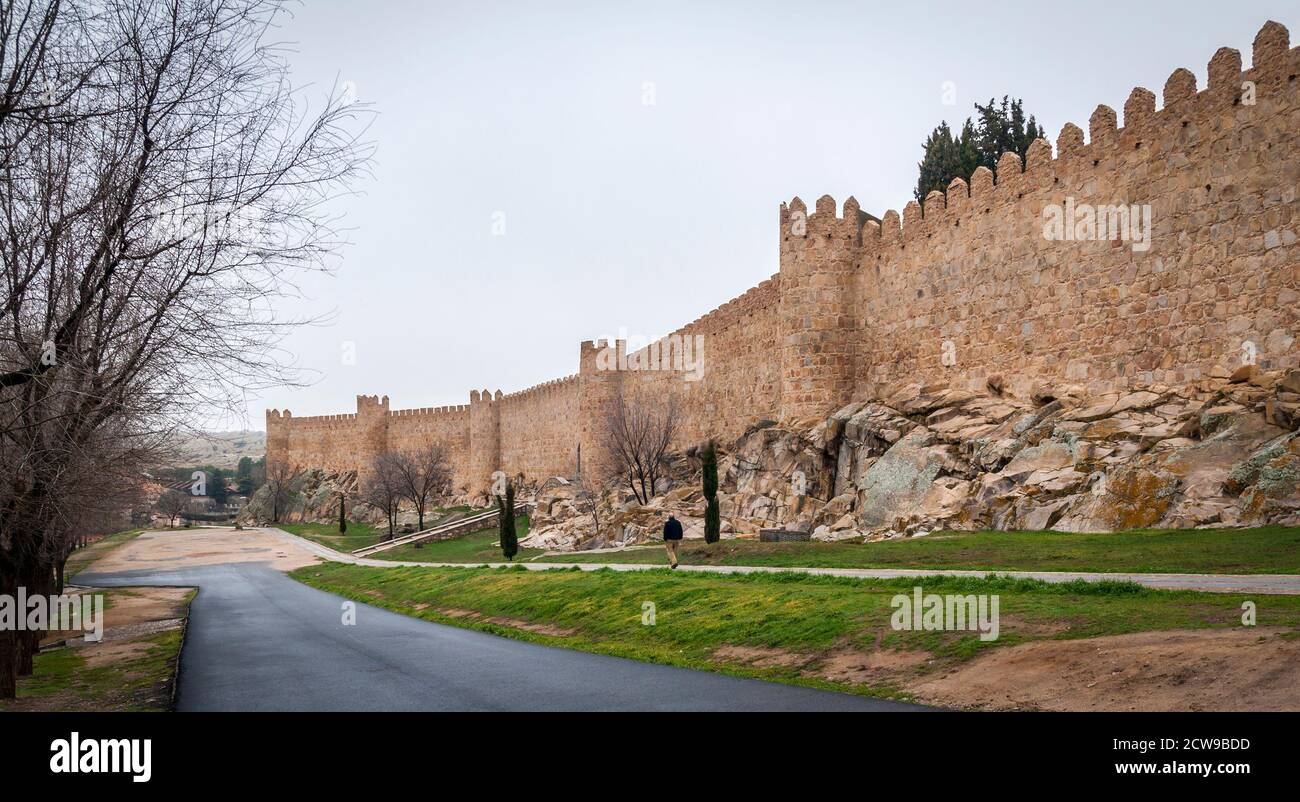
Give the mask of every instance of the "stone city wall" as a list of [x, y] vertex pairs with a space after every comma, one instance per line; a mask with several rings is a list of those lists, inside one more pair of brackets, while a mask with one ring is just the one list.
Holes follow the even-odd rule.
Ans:
[[875, 217], [850, 197], [838, 214], [834, 199], [822, 196], [811, 213], [799, 198], [780, 206], [780, 273], [656, 343], [627, 354], [623, 341], [581, 343], [578, 374], [509, 395], [472, 391], [469, 405], [390, 412], [387, 397], [359, 396], [357, 414], [294, 419], [287, 410], [267, 412], [268, 459], [330, 469], [362, 468], [376, 452], [438, 438], [453, 452], [457, 486], [480, 491], [497, 468], [533, 480], [576, 473], [579, 450], [594, 453], [610, 403], [620, 397], [674, 402], [678, 445], [737, 437], [758, 419], [799, 420], [825, 415], [851, 401], [879, 397], [900, 383], [931, 382], [995, 388], [1021, 398], [1065, 384], [1093, 394], [1145, 384], [1183, 385], [1250, 361], [1267, 370], [1300, 367], [1300, 260], [1297, 192], [1300, 185], [1300, 49], [1290, 49], [1287, 29], [1270, 21], [1256, 36], [1250, 70], [1237, 51], [1223, 47], [1210, 60], [1208, 86], [1198, 91], [1193, 73], [1179, 68], [1166, 81], [1158, 111], [1154, 92], [1136, 87], [1123, 107], [1123, 127], [1114, 110], [1100, 105], [1090, 117], [1088, 138], [1075, 124], [1065, 125], [1055, 145], [1035, 141], [1025, 159], [1004, 153], [995, 176], [985, 168], [916, 204]]

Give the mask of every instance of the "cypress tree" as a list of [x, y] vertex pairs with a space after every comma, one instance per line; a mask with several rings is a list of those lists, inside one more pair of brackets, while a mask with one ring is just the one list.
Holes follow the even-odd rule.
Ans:
[[340, 534], [346, 534], [347, 526], [345, 514], [345, 495], [341, 492], [339, 495], [339, 530]]
[[720, 507], [717, 497], [718, 482], [716, 449], [713, 441], [709, 440], [702, 452], [702, 469], [703, 491], [706, 501], [704, 541], [710, 544], [718, 542], [720, 538]]
[[508, 561], [512, 561], [518, 550], [514, 513], [514, 489], [512, 484], [507, 484], [504, 497], [498, 495], [500, 544], [504, 555]]

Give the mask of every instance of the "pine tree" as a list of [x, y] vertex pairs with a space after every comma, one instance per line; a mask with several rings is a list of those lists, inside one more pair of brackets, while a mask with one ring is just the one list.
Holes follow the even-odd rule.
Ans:
[[933, 130], [925, 142], [923, 159], [918, 165], [919, 174], [914, 196], [918, 203], [923, 203], [926, 196], [934, 190], [944, 191], [943, 179], [953, 172], [952, 157], [955, 147], [951, 131], [947, 123], [943, 122]]
[[947, 122], [943, 122], [932, 131], [923, 145], [923, 159], [918, 165], [918, 178], [914, 194], [915, 199], [922, 204], [929, 193], [936, 190], [946, 193], [949, 184], [957, 177], [969, 182], [975, 170], [980, 166], [988, 167], [996, 175], [997, 162], [1004, 152], [1013, 152], [1021, 157], [1022, 166], [1029, 147], [1036, 139], [1045, 137], [1045, 130], [1037, 124], [1033, 115], [1025, 117], [1022, 99], [1012, 101], [1005, 95], [1000, 104], [991, 98], [987, 105], [975, 104], [977, 122], [967, 118], [959, 135], [954, 136]]
[[507, 483], [505, 496], [498, 496], [500, 544], [504, 555], [508, 561], [512, 561], [518, 550], [518, 545], [515, 525], [514, 508], [514, 485]]
[[226, 479], [222, 470], [211, 466], [206, 466], [205, 470], [207, 474], [206, 481], [206, 495], [214, 501], [217, 505], [224, 506], [228, 499], [228, 491], [226, 487]]
[[704, 539], [707, 544], [717, 543], [720, 538], [720, 508], [717, 496], [718, 485], [716, 447], [713, 441], [709, 440], [701, 454], [703, 490], [706, 502]]
[[975, 104], [979, 119], [978, 130], [978, 144], [980, 163], [996, 173], [997, 162], [1003, 153], [1014, 152], [1021, 158], [1022, 166], [1029, 147], [1034, 140], [1045, 137], [1045, 131], [1031, 114], [1026, 121], [1023, 109], [1023, 100], [1010, 101], [1006, 95], [997, 106], [993, 98], [985, 105]]
[[256, 489], [257, 485], [253, 475], [253, 470], [254, 466], [253, 461], [250, 457], [245, 456], [240, 459], [237, 466], [236, 477], [239, 494], [247, 496], [251, 496]]

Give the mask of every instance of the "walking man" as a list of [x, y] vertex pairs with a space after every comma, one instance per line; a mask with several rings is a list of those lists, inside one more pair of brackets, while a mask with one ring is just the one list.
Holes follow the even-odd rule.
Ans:
[[663, 537], [670, 564], [670, 568], [675, 569], [678, 565], [678, 546], [683, 536], [683, 529], [681, 524], [671, 513], [664, 526]]

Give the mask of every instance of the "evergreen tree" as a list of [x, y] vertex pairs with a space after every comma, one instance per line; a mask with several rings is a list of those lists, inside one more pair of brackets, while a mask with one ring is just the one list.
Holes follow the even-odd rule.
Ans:
[[256, 487], [253, 477], [253, 461], [250, 457], [246, 456], [240, 459], [237, 465], [236, 474], [236, 480], [238, 491], [241, 495], [250, 496], [255, 491]]
[[706, 502], [704, 539], [706, 543], [716, 543], [720, 538], [720, 508], [717, 496], [718, 485], [716, 447], [713, 441], [709, 440], [701, 454], [703, 491]]
[[1045, 137], [1045, 130], [1037, 124], [1035, 119], [1031, 114], [1026, 121], [1020, 98], [1012, 102], [1005, 95], [997, 106], [992, 98], [987, 105], [974, 104], [979, 117], [978, 130], [978, 145], [981, 164], [996, 172], [996, 163], [1004, 152], [1014, 152], [1020, 157], [1023, 165], [1028, 149], [1034, 140]]
[[236, 474], [238, 490], [240, 494], [250, 497], [266, 482], [265, 456], [254, 460], [246, 457], [241, 459]]
[[213, 500], [216, 504], [224, 506], [228, 498], [228, 492], [224, 472], [220, 469], [210, 466], [206, 466], [206, 495]]
[[339, 493], [339, 530], [340, 534], [346, 534], [347, 528], [345, 504], [346, 502], [344, 493]]
[[1025, 117], [1022, 99], [1012, 101], [1005, 95], [999, 104], [992, 98], [987, 105], [975, 104], [977, 121], [967, 118], [959, 135], [954, 136], [947, 122], [943, 122], [931, 132], [923, 146], [924, 156], [918, 167], [918, 178], [914, 194], [915, 199], [921, 204], [929, 193], [936, 190], [946, 193], [949, 184], [957, 177], [969, 182], [976, 168], [984, 165], [996, 174], [997, 161], [1004, 152], [1015, 152], [1023, 161], [1032, 142], [1045, 136], [1045, 131], [1032, 115]]
[[500, 544], [504, 555], [508, 561], [512, 561], [518, 550], [518, 545], [515, 525], [514, 508], [514, 485], [507, 483], [505, 496], [498, 496]]
[[918, 203], [923, 203], [926, 196], [932, 191], [946, 192], [948, 186], [955, 177], [968, 178], [981, 163], [976, 134], [972, 121], [968, 119], [964, 124], [960, 135], [955, 138], [946, 122], [941, 123], [929, 136], [924, 146], [925, 154], [922, 162], [918, 164], [919, 176], [914, 194]]

